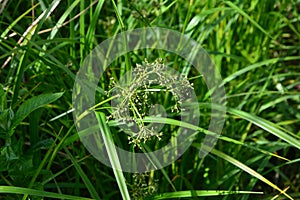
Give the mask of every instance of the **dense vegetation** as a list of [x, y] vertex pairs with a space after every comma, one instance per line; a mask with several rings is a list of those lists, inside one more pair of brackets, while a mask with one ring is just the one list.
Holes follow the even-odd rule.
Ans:
[[[209, 199], [300, 199], [300, 65], [300, 0], [267, 0], [263, 1], [237, 0], [232, 1], [212, 0], [169, 1], [155, 0], [146, 1], [98, 0], [68, 0], [10, 1], [2, 0], [0, 6], [0, 172], [0, 199], [82, 199], [86, 198], [99, 199], [147, 199], [180, 198]], [[205, 158], [199, 159], [199, 151], [211, 118], [209, 92], [201, 75], [188, 67], [184, 59], [165, 51], [150, 51], [130, 52], [114, 61], [99, 82], [99, 87], [107, 92], [96, 98], [100, 105], [95, 109], [102, 124], [118, 146], [131, 151], [141, 151], [143, 145], [154, 150], [164, 146], [181, 125], [171, 120], [162, 128], [162, 134], [153, 138], [142, 138], [130, 137], [120, 128], [113, 125], [117, 116], [108, 99], [113, 97], [111, 90], [122, 76], [130, 69], [135, 69], [138, 64], [154, 63], [159, 57], [162, 63], [186, 75], [197, 94], [201, 115], [197, 135], [192, 144], [182, 156], [170, 165], [158, 170], [140, 174], [136, 173], [119, 172], [106, 166], [93, 157], [80, 141], [74, 123], [72, 113], [72, 94], [75, 77], [84, 60], [91, 50], [103, 41], [123, 31], [149, 26], [166, 28], [181, 32], [197, 41], [209, 54], [221, 74], [226, 92], [226, 119], [222, 133], [213, 150]], [[145, 92], [148, 87], [142, 87], [130, 97], [141, 103], [138, 112], [131, 112], [132, 116], [147, 115], [150, 104], [160, 104], [178, 120], [174, 109], [177, 105], [173, 94], [157, 84], [152, 86], [154, 94]], [[103, 118], [104, 112], [107, 118]]]

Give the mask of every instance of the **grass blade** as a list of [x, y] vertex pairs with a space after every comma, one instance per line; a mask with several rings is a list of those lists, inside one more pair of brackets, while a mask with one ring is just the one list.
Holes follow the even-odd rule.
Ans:
[[213, 150], [212, 148], [211, 153], [225, 160], [238, 167], [244, 171], [257, 178], [270, 186], [286, 196], [287, 198], [292, 199], [294, 199], [291, 197], [287, 194], [277, 186], [267, 179], [260, 174], [255, 171], [246, 165], [228, 155], [224, 153], [214, 149]]
[[66, 147], [64, 147], [64, 149], [72, 162], [72, 163], [76, 169], [76, 170], [82, 179], [91, 195], [93, 199], [100, 200], [100, 198], [96, 190], [85, 173], [80, 166], [77, 161]]
[[263, 194], [262, 192], [244, 191], [236, 191], [218, 190], [192, 190], [190, 191], [182, 191], [167, 193], [160, 194], [152, 197], [150, 198], [153, 199], [157, 200], [164, 199], [185, 198], [200, 197], [204, 197], [219, 196], [223, 195], [242, 194]]
[[300, 141], [281, 130], [279, 128], [277, 125], [265, 119], [259, 117], [255, 115], [239, 110], [231, 108], [227, 108], [227, 112], [241, 117], [253, 123], [272, 134], [278, 137], [295, 147], [299, 149], [300, 149]]
[[255, 26], [261, 31], [269, 37], [274, 40], [274, 38], [261, 26], [254, 20], [245, 12], [233, 3], [230, 1], [225, 1], [225, 5], [226, 4], [237, 11], [239, 13], [246, 18]]
[[20, 194], [27, 195], [37, 196], [50, 198], [61, 199], [80, 200], [92, 200], [89, 198], [79, 197], [75, 196], [60, 194], [55, 193], [51, 192], [42, 191], [33, 189], [24, 188], [20, 187], [8, 186], [0, 186], [0, 193]]
[[1, 40], [5, 38], [8, 33], [18, 22], [19, 21], [23, 18], [31, 11], [36, 8], [39, 4], [38, 2], [37, 4], [33, 6], [21, 15], [8, 26], [3, 32], [0, 37], [0, 43], [1, 41]]
[[[290, 144], [295, 147], [299, 149], [300, 149], [300, 141], [287, 133], [289, 131], [282, 131], [285, 130], [285, 129], [267, 120], [255, 115], [248, 113], [244, 111], [232, 108], [228, 108], [227, 106], [226, 111], [229, 113], [240, 117], [260, 127], [266, 131], [274, 135]], [[205, 104], [201, 104], [201, 107], [209, 107], [212, 105], [208, 104], [204, 103]], [[216, 109], [222, 109], [221, 106], [218, 105], [214, 105]]]
[[89, 52], [92, 48], [94, 36], [97, 25], [98, 20], [100, 12], [104, 3], [104, 0], [99, 0], [94, 13], [92, 17], [92, 20], [90, 25], [87, 31], [86, 38], [86, 44], [90, 45], [87, 47], [86, 48], [86, 53], [90, 53]]
[[289, 57], [281, 58], [274, 58], [266, 60], [253, 64], [250, 65], [237, 71], [234, 73], [223, 79], [223, 85], [231, 81], [237, 77], [247, 72], [255, 69], [259, 67], [261, 67], [265, 65], [271, 65], [276, 63], [280, 61], [284, 61], [299, 60], [300, 58], [300, 56], [287, 56]]
[[103, 134], [103, 138], [104, 142], [109, 158], [112, 167], [123, 199], [130, 199], [130, 198], [126, 183], [123, 173], [118, 169], [121, 169], [121, 167], [117, 153], [113, 141], [109, 127], [107, 126], [105, 114], [100, 112], [99, 113], [97, 112], [96, 114], [101, 133]]

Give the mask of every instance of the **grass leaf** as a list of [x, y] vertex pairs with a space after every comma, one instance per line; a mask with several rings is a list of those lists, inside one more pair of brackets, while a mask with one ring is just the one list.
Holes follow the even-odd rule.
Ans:
[[106, 117], [104, 113], [98, 112], [96, 114], [101, 133], [102, 133], [105, 146], [108, 153], [109, 159], [114, 172], [121, 194], [124, 200], [125, 199], [130, 199], [130, 198], [126, 183], [123, 173], [120, 169], [121, 169], [121, 167], [118, 156], [116, 151], [115, 146], [113, 143], [113, 139], [109, 128], [107, 124], [106, 123]]
[[211, 153], [225, 160], [238, 167], [244, 171], [255, 177], [264, 182], [270, 186], [277, 190], [281, 193], [283, 194], [290, 199], [294, 199], [291, 197], [282, 190], [280, 188], [270, 181], [257, 172], [252, 169], [246, 165], [239, 161], [226, 154], [215, 149], [212, 149]]
[[50, 192], [43, 191], [39, 190], [24, 188], [20, 187], [8, 186], [0, 186], [0, 193], [20, 194], [27, 195], [37, 196], [50, 198], [61, 199], [80, 200], [92, 200], [89, 198], [80, 197], [69, 195], [67, 195]]
[[184, 198], [201, 197], [222, 196], [225, 195], [250, 194], [263, 194], [262, 192], [244, 191], [236, 191], [218, 190], [193, 190], [189, 191], [180, 191], [176, 192], [164, 193], [157, 195], [154, 196], [148, 199], [154, 199], [156, 200], [165, 199]]

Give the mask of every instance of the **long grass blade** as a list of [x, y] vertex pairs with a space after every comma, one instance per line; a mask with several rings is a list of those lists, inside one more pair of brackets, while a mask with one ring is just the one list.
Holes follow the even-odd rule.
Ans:
[[213, 149], [212, 148], [211, 153], [225, 160], [238, 167], [244, 171], [257, 178], [270, 186], [286, 196], [288, 198], [292, 200], [293, 198], [287, 194], [277, 186], [266, 178], [257, 172], [241, 162], [224, 153], [219, 151], [215, 149]]
[[82, 169], [76, 160], [70, 152], [65, 146], [64, 149], [72, 162], [72, 163], [76, 169], [76, 170], [82, 179], [90, 193], [93, 199], [100, 200], [100, 198], [94, 186], [91, 182], [88, 177]]
[[24, 188], [20, 187], [8, 186], [0, 186], [0, 193], [19, 194], [36, 196], [43, 197], [59, 199], [63, 199], [78, 200], [92, 200], [91, 198], [77, 197], [78, 196], [67, 195], [50, 192], [43, 191], [32, 189]]
[[299, 149], [300, 149], [300, 141], [297, 139], [291, 136], [287, 133], [281, 130], [284, 128], [279, 127], [275, 124], [267, 120], [252, 114], [239, 110], [231, 108], [227, 108], [227, 112], [241, 117], [253, 123], [272, 134], [285, 141], [295, 147]]
[[230, 1], [224, 1], [225, 3], [226, 4], [237, 11], [239, 13], [246, 18], [255, 26], [261, 31], [269, 37], [274, 40], [274, 38], [260, 25], [252, 18], [244, 11], [237, 6], [233, 3]]
[[125, 178], [122, 171], [119, 169], [121, 169], [121, 165], [118, 157], [110, 130], [106, 123], [106, 118], [104, 113], [98, 112], [96, 114], [100, 130], [102, 134], [104, 142], [109, 158], [112, 167], [123, 199], [130, 199], [130, 196], [127, 187], [126, 183]]
[[201, 197], [208, 197], [217, 196], [232, 195], [236, 195], [241, 194], [239, 195], [246, 194], [263, 194], [263, 192], [244, 191], [237, 191], [219, 190], [192, 190], [190, 191], [180, 191], [176, 192], [164, 193], [154, 196], [150, 198], [145, 198], [148, 199], [153, 199], [157, 200], [166, 199], [184, 198]]

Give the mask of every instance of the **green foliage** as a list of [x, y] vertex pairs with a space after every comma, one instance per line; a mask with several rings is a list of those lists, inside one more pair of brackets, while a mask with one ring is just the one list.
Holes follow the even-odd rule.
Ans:
[[[45, 198], [70, 199], [175, 199], [179, 198], [204, 199], [300, 199], [299, 159], [300, 155], [300, 83], [299, 58], [300, 44], [299, 1], [293, 0], [270, 0], [262, 1], [238, 0], [232, 1], [216, 0], [166, 1], [158, 0], [142, 1], [138, 0], [122, 1], [47, 0], [29, 1], [1, 1], [0, 10], [0, 177], [0, 199], [41, 199]], [[179, 128], [187, 128], [195, 132], [196, 137], [192, 145], [177, 161], [162, 169], [139, 175], [121, 172], [107, 167], [91, 156], [79, 139], [72, 118], [72, 92], [75, 77], [84, 59], [96, 45], [120, 32], [148, 26], [163, 27], [178, 31], [194, 39], [206, 49], [222, 75], [227, 101], [226, 123], [215, 147], [209, 155], [203, 159], [199, 158], [199, 151], [205, 135], [212, 134], [208, 129], [211, 116], [210, 93], [202, 76], [180, 57], [169, 52], [144, 50], [131, 52], [116, 59], [106, 71], [99, 81], [99, 91], [106, 91], [107, 96], [96, 92], [97, 105], [90, 109], [96, 111], [100, 128], [121, 148], [137, 152], [156, 150], [170, 142], [176, 142], [173, 138]], [[110, 104], [116, 98], [110, 89], [117, 87], [117, 82], [131, 69], [140, 69], [136, 66], [146, 59], [153, 64], [157, 58], [161, 58], [163, 64], [176, 70], [188, 80], [197, 94], [201, 116], [199, 126], [180, 122], [177, 113], [171, 110], [181, 109], [172, 91], [166, 92], [167, 86], [163, 88], [156, 85], [140, 87], [133, 91], [125, 87], [121, 88], [124, 96], [133, 93], [129, 102], [125, 102], [121, 108], [129, 104], [129, 114], [141, 128], [151, 123], [159, 126], [164, 123], [159, 137], [146, 138], [142, 143], [141, 148], [136, 148], [141, 141], [136, 140], [132, 144], [132, 139], [142, 139], [131, 135], [128, 140], [128, 133], [119, 128], [116, 113], [117, 109]], [[149, 114], [153, 102], [163, 105], [167, 115], [144, 117]], [[105, 145], [113, 164], [117, 169], [119, 158], [109, 142]], [[87, 134], [96, 127], [91, 128], [79, 134]], [[147, 93], [146, 89], [151, 89], [155, 94]], [[105, 115], [114, 117], [106, 120]], [[136, 106], [135, 101], [141, 105]]]
[[22, 104], [19, 107], [15, 115], [13, 120], [14, 120], [12, 124], [11, 129], [13, 129], [19, 125], [29, 114], [40, 107], [44, 106], [55, 101], [63, 95], [63, 93], [56, 93], [52, 94], [44, 94], [33, 97], [31, 99], [27, 100]]
[[[23, 148], [24, 142], [23, 138], [17, 141], [17, 136], [14, 136], [15, 128], [31, 113], [35, 110], [39, 108], [49, 104], [61, 97], [64, 93], [47, 94], [39, 95], [27, 100], [19, 106], [18, 110], [14, 113], [10, 106], [8, 109], [6, 103], [8, 100], [6, 98], [6, 94], [3, 89], [2, 85], [0, 85], [1, 100], [0, 121], [0, 137], [5, 141], [0, 148], [0, 172], [7, 172], [11, 174], [11, 178], [15, 180], [21, 180], [28, 175], [32, 174], [33, 165], [31, 156], [24, 155]], [[45, 140], [37, 141], [35, 145], [31, 151], [34, 151], [39, 148], [43, 148], [48, 146], [49, 139]], [[31, 133], [29, 137], [34, 137]]]

